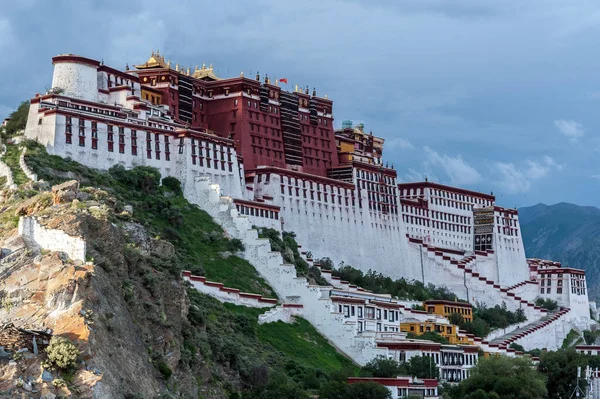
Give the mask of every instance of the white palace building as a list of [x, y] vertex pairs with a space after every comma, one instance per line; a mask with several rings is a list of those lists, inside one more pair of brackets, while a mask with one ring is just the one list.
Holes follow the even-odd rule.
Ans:
[[[427, 347], [425, 343], [406, 340], [396, 327], [403, 317], [416, 317], [409, 307], [388, 297], [385, 301], [394, 303], [385, 323], [364, 323], [360, 332], [357, 320], [347, 320], [330, 297], [332, 289], [344, 290], [343, 301], [362, 303], [375, 300], [365, 291], [329, 277], [332, 288], [310, 286], [257, 236], [252, 225], [296, 232], [298, 242], [317, 259], [326, 257], [365, 270], [372, 269], [394, 278], [405, 278], [448, 287], [457, 297], [475, 304], [495, 305], [505, 303], [509, 310], [523, 309], [528, 321], [470, 342], [490, 353], [515, 354], [508, 347], [513, 341], [527, 348], [558, 348], [571, 329], [582, 331], [592, 325], [584, 271], [561, 266], [558, 262], [526, 259], [517, 210], [499, 207], [494, 196], [426, 181], [398, 184], [396, 171], [382, 161], [384, 140], [347, 121], [341, 129], [333, 130], [332, 101], [300, 87], [288, 92], [267, 78], [220, 78], [206, 66], [191, 71], [176, 67], [155, 52], [146, 63], [121, 71], [89, 58], [69, 54], [53, 57], [52, 89], [32, 98], [25, 135], [43, 144], [49, 153], [72, 159], [90, 167], [105, 169], [118, 164], [128, 168], [138, 165], [154, 166], [164, 175], [179, 178], [186, 198], [211, 214], [231, 236], [243, 239], [247, 258], [276, 291], [282, 303], [269, 314], [279, 320], [278, 313], [300, 312], [340, 349], [361, 364], [377, 354], [391, 355], [390, 348]], [[561, 311], [550, 314], [533, 303], [539, 297], [557, 300]], [[204, 282], [195, 279], [194, 286], [205, 287]], [[451, 351], [438, 345], [434, 351]], [[415, 314], [424, 320], [430, 316]]]

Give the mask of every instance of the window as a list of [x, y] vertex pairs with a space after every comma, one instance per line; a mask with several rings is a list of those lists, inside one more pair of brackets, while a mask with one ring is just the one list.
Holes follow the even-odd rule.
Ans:
[[136, 130], [131, 130], [131, 151], [132, 155], [137, 155], [137, 134]]
[[85, 147], [85, 129], [84, 125], [85, 121], [82, 119], [80, 119], [79, 122], [79, 146]]
[[124, 127], [120, 126], [118, 127], [119, 141], [119, 153], [124, 154], [125, 150], [125, 138]]

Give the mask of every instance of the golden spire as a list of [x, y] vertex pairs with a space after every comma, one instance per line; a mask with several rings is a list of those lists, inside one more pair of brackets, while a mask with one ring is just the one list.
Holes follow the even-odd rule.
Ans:
[[213, 68], [212, 63], [210, 63], [209, 68], [211, 71]]
[[206, 68], [206, 64], [204, 63], [203, 62], [201, 70], [205, 70]]
[[171, 62], [172, 61], [168, 60], [167, 65], [168, 68], [172, 67], [171, 66]]
[[327, 99], [328, 99], [328, 95], [326, 93], [324, 98]]
[[242, 70], [240, 73], [240, 77], [244, 77], [244, 73]]
[[177, 62], [176, 65], [175, 69], [178, 73], [179, 71], [179, 65]]
[[279, 81], [278, 77], [275, 81], [275, 85], [278, 86], [279, 82]]
[[299, 86], [297, 83], [295, 86], [294, 92], [298, 92]]
[[190, 67], [188, 67], [187, 70], [187, 75], [190, 76]]
[[156, 52], [154, 51], [151, 52], [151, 56], [144, 64], [140, 65], [136, 65], [134, 66], [138, 69], [162, 68], [166, 68], [168, 67], [164, 59], [164, 55], [162, 56], [160, 55], [158, 49]]

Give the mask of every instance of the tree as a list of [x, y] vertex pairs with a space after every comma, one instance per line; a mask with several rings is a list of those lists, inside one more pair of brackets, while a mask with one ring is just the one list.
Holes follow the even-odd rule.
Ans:
[[384, 386], [374, 382], [362, 382], [358, 383], [349, 385], [348, 394], [347, 399], [391, 399], [391, 392]]
[[361, 376], [369, 377], [386, 378], [394, 378], [401, 374], [402, 366], [396, 361], [392, 359], [388, 359], [383, 357], [377, 357], [362, 367], [360, 372]]
[[451, 389], [449, 393], [452, 399], [496, 399], [500, 398], [507, 399], [541, 399], [547, 397], [547, 390], [544, 376], [536, 370], [529, 359], [500, 356], [481, 360], [473, 369], [469, 378], [461, 381], [459, 385]]
[[432, 357], [426, 356], [413, 356], [406, 362], [401, 365], [401, 369], [399, 375], [421, 378], [431, 378], [435, 379], [439, 378], [439, 370], [435, 362]]
[[537, 297], [535, 301], [535, 305], [539, 306], [546, 309], [550, 311], [553, 311], [557, 309], [558, 305], [556, 301], [549, 299], [545, 299]]
[[26, 127], [30, 103], [29, 101], [25, 101], [20, 104], [17, 110], [12, 113], [9, 117], [10, 119], [7, 124], [5, 131], [7, 135], [13, 135]]
[[550, 399], [557, 398], [568, 398], [572, 393], [576, 385], [577, 373], [577, 367], [585, 368], [589, 361], [588, 357], [577, 353], [573, 348], [543, 353], [537, 369], [547, 377], [547, 387]]

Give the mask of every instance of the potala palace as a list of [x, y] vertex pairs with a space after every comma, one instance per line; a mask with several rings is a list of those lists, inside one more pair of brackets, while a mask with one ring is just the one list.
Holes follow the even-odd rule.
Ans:
[[[180, 180], [186, 198], [208, 212], [230, 236], [243, 240], [246, 257], [276, 292], [281, 301], [244, 293], [184, 272], [184, 277], [198, 289], [225, 301], [271, 309], [261, 316], [261, 323], [288, 319], [297, 314], [307, 319], [337, 348], [361, 365], [379, 355], [405, 360], [416, 354], [430, 355], [439, 366], [444, 379], [455, 382], [467, 377], [479, 351], [517, 356], [510, 343], [518, 343], [526, 349], [540, 348], [557, 349], [571, 329], [585, 330], [595, 323], [589, 315], [597, 310], [587, 297], [585, 272], [552, 261], [526, 258], [517, 211], [498, 206], [495, 196], [431, 182], [397, 183], [397, 172], [381, 159], [385, 140], [346, 120], [340, 129], [334, 129], [333, 101], [306, 87], [287, 91], [266, 76], [218, 78], [211, 65], [191, 70], [172, 65], [156, 52], [144, 63], [122, 71], [95, 60], [70, 54], [53, 57], [54, 70], [50, 91], [32, 98], [25, 135], [43, 144], [49, 153], [72, 159], [92, 168], [105, 169], [118, 164], [128, 167], [146, 164]], [[402, 278], [448, 287], [460, 299], [489, 306], [505, 303], [509, 310], [523, 309], [528, 321], [481, 338], [468, 334], [449, 323], [447, 316], [456, 311], [468, 318], [472, 306], [458, 303], [425, 303], [426, 311], [413, 310], [414, 302], [374, 294], [340, 280], [323, 270], [329, 286], [310, 285], [278, 252], [272, 252], [268, 240], [259, 238], [255, 226], [296, 232], [298, 243], [316, 259], [327, 258], [365, 270], [372, 269], [394, 278]], [[406, 337], [405, 325], [452, 336], [450, 346]], [[553, 314], [533, 304], [537, 297], [558, 301], [559, 310]], [[37, 231], [34, 219], [21, 222], [24, 233]]]

